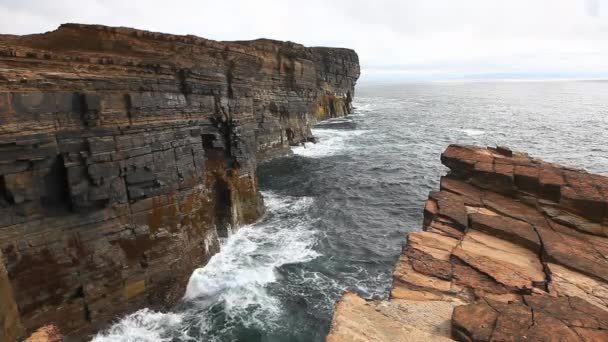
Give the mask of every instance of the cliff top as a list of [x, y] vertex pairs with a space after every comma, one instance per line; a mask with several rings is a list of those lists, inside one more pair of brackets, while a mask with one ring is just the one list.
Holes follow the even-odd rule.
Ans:
[[26, 334], [52, 322], [69, 338], [80, 340], [127, 313], [145, 307], [164, 311], [181, 299], [192, 271], [204, 264], [219, 250], [219, 240], [237, 227], [259, 219], [263, 203], [257, 187], [256, 168], [258, 161], [288, 153], [290, 146], [313, 140], [311, 125], [318, 120], [350, 114], [359, 67], [353, 50], [304, 47], [299, 44], [264, 39], [247, 42], [219, 42], [202, 38], [95, 25], [65, 24], [55, 31], [23, 36], [0, 35], [0, 255], [0, 304], [0, 321], [7, 316], [6, 329], [0, 329], [0, 341], [12, 341], [24, 330]]
[[[11, 45], [53, 51], [111, 52], [117, 54], [133, 56], [135, 54], [158, 54], [161, 50], [166, 50], [184, 53], [183, 45], [192, 45], [220, 51], [240, 52], [247, 54], [253, 50], [271, 52], [287, 49], [298, 51], [305, 58], [310, 56], [306, 52], [313, 49], [326, 50], [351, 55], [354, 62], [359, 60], [354, 50], [345, 48], [307, 47], [301, 44], [263, 38], [247, 41], [217, 41], [192, 35], [179, 35], [148, 31], [134, 28], [72, 23], [61, 24], [56, 30], [38, 34], [20, 35], [0, 35], [0, 45]], [[150, 49], [153, 45], [154, 49]]]

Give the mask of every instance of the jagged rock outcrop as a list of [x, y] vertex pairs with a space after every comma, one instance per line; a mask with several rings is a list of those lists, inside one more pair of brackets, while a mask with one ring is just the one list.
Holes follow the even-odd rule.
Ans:
[[[452, 145], [442, 155], [442, 163], [451, 169], [449, 174], [441, 179], [441, 191], [431, 192], [425, 206], [423, 231], [410, 233], [394, 271], [393, 285], [389, 300], [380, 305], [394, 306], [404, 301], [415, 302], [409, 309], [416, 310], [417, 306], [432, 303], [454, 307], [450, 315], [430, 313], [426, 320], [435, 322], [425, 332], [464, 341], [608, 341], [608, 178], [544, 162], [504, 148], [489, 149]], [[339, 317], [344, 315], [338, 304], [332, 328], [332, 341], [344, 341]], [[352, 326], [376, 326], [376, 320], [362, 320], [355, 316]], [[418, 320], [401, 317], [405, 325], [416, 327]], [[437, 327], [446, 325], [451, 327], [448, 334], [438, 332]]]
[[256, 169], [257, 161], [288, 151], [288, 146], [312, 139], [310, 127], [317, 120], [349, 113], [359, 70], [357, 55], [349, 49], [309, 48], [294, 43], [263, 40], [244, 42], [219, 42], [191, 36], [178, 36], [130, 29], [87, 25], [67, 24], [50, 33], [25, 36], [0, 36], [0, 248], [7, 277], [0, 271], [0, 298], [12, 298], [19, 312], [15, 317], [14, 306], [0, 304], [0, 316], [6, 322], [20, 320], [27, 333], [49, 322], [58, 326], [62, 333], [73, 336], [88, 333], [127, 312], [145, 306], [163, 309], [179, 300], [192, 270], [203, 265], [218, 248], [218, 237], [226, 236], [229, 230], [258, 219], [264, 208], [257, 188]]

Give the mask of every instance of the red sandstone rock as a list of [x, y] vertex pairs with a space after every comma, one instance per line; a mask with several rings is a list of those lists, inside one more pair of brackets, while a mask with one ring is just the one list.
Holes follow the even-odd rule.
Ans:
[[452, 338], [462, 341], [608, 341], [608, 191], [608, 178], [550, 164], [504, 148], [492, 149], [452, 145], [442, 155], [442, 162], [450, 168], [450, 173], [441, 179], [441, 191], [431, 193], [424, 209], [424, 231], [411, 233], [395, 268], [391, 301], [402, 299], [466, 304], [455, 307], [452, 319]]
[[481, 301], [475, 304], [458, 307], [454, 310], [452, 320], [453, 336], [465, 341], [539, 341], [548, 340], [571, 341], [586, 341], [581, 336], [587, 336], [587, 339], [603, 338], [608, 337], [608, 311], [603, 310], [577, 297], [573, 297], [525, 296], [524, 303], [500, 303], [488, 301]]
[[527, 248], [536, 253], [540, 252], [541, 246], [539, 237], [532, 225], [526, 222], [495, 214], [486, 215], [488, 214], [473, 213], [468, 216], [471, 221], [470, 227], [474, 229], [499, 238], [509, 241]]
[[481, 303], [464, 306], [455, 307], [452, 317], [452, 336], [460, 340], [481, 341], [490, 341], [496, 322], [498, 316], [498, 312], [484, 302], [479, 302]]

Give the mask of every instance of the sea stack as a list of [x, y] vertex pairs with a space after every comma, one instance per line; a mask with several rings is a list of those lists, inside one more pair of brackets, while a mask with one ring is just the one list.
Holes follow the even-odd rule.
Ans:
[[477, 341], [608, 341], [608, 178], [542, 161], [505, 148], [482, 148], [470, 146], [450, 145], [440, 159], [451, 171], [441, 179], [440, 191], [431, 192], [424, 208], [423, 231], [410, 233], [394, 270], [390, 299], [385, 301], [366, 301], [351, 293], [346, 293], [337, 304], [328, 341]]
[[350, 113], [359, 69], [357, 53], [349, 49], [309, 48], [295, 43], [266, 40], [224, 42], [124, 28], [74, 24], [65, 24], [55, 31], [27, 36], [0, 35], [0, 261], [0, 325], [0, 340], [6, 341], [54, 323], [64, 335], [75, 337], [93, 333], [121, 315], [143, 307], [159, 309], [173, 305], [181, 298], [192, 270], [202, 266], [219, 248], [218, 238], [260, 217], [264, 207], [257, 187], [256, 168], [257, 162], [289, 151], [289, 147], [313, 139], [310, 128], [316, 121]]

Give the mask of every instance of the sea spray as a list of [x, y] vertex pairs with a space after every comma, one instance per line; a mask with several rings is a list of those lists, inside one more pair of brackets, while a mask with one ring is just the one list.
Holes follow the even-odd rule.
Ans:
[[176, 335], [177, 329], [181, 326], [184, 315], [176, 313], [162, 313], [153, 311], [146, 308], [124, 317], [117, 323], [113, 325], [106, 331], [97, 335], [93, 340], [95, 342], [115, 342], [119, 341], [124, 342], [150, 342], [154, 341], [161, 342], [168, 342], [173, 340]]
[[[310, 230], [305, 219], [301, 216], [312, 203], [312, 198], [305, 197], [301, 198], [285, 196], [279, 196], [269, 192], [263, 192], [268, 211], [266, 219], [259, 224], [243, 227], [226, 241], [220, 253], [214, 256], [205, 267], [195, 270], [191, 277], [184, 297], [187, 301], [212, 299], [213, 301], [224, 303], [224, 312], [228, 317], [233, 318], [254, 314], [268, 322], [278, 317], [281, 304], [266, 291], [265, 286], [277, 280], [276, 269], [282, 265], [310, 261], [319, 255], [312, 248], [315, 241], [315, 232]], [[258, 324], [262, 320], [254, 322], [243, 322]]]
[[[370, 130], [350, 130], [327, 128], [332, 126], [326, 125], [328, 126], [313, 129], [312, 131], [317, 141], [316, 143], [306, 143], [303, 145], [292, 148], [294, 154], [311, 158], [316, 158], [332, 156], [344, 154], [350, 154], [353, 150], [352, 140], [361, 135], [373, 132]], [[345, 122], [352, 122], [349, 120], [342, 120], [334, 122], [341, 124]]]
[[310, 226], [306, 213], [314, 200], [309, 197], [282, 196], [271, 192], [262, 192], [267, 208], [267, 214], [261, 222], [243, 227], [224, 241], [219, 253], [213, 256], [205, 266], [194, 271], [187, 287], [181, 309], [179, 313], [158, 313], [145, 308], [123, 318], [106, 331], [99, 334], [94, 338], [94, 342], [108, 342], [198, 340], [202, 337], [212, 341], [220, 341], [224, 338], [230, 339], [230, 332], [235, 327], [270, 330], [278, 328], [283, 310], [280, 300], [269, 293], [266, 287], [281, 277], [275, 270], [284, 265], [311, 261], [319, 255], [313, 248], [316, 240], [316, 233]]

